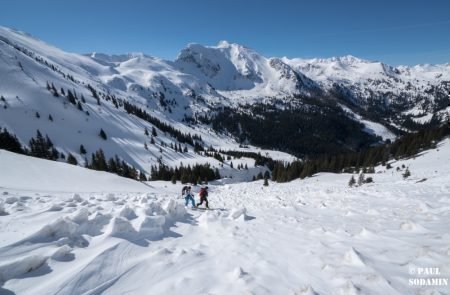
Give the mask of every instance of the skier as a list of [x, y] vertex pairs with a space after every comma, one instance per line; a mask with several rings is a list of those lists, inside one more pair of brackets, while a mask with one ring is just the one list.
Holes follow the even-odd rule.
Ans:
[[197, 207], [203, 203], [204, 200], [206, 204], [206, 208], [209, 209], [207, 195], [208, 197], [208, 187], [206, 186], [204, 187], [202, 187], [199, 193], [200, 199], [200, 203], [199, 203], [195, 206]]
[[185, 206], [188, 206], [189, 201], [191, 201], [192, 205], [192, 207], [195, 207], [195, 202], [193, 196], [191, 192], [191, 187], [189, 186], [184, 186], [182, 190], [182, 195], [184, 196], [185, 200]]

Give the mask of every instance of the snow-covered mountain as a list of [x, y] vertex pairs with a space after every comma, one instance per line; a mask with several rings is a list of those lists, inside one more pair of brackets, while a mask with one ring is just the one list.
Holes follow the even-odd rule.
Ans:
[[436, 65], [417, 65], [412, 67], [406, 66], [401, 66], [395, 67], [376, 61], [371, 61], [360, 59], [350, 55], [340, 57], [336, 57], [324, 59], [305, 59], [293, 58], [295, 59], [282, 58], [283, 61], [291, 66], [296, 70], [303, 73], [326, 88], [331, 88], [334, 83], [341, 84], [349, 87], [352, 86], [361, 91], [358, 95], [364, 98], [369, 98], [371, 93], [362, 91], [365, 89], [377, 92], [391, 92], [396, 93], [407, 92], [411, 94], [422, 94], [428, 87], [450, 81], [450, 64]]
[[[378, 101], [382, 105], [388, 106], [406, 102], [413, 102], [407, 105], [401, 110], [407, 112], [414, 108], [416, 114], [440, 111], [449, 114], [448, 103], [448, 97], [450, 93], [450, 64], [434, 65], [399, 66], [395, 67], [376, 61], [371, 61], [360, 59], [348, 54], [348, 56], [319, 59], [281, 58], [284, 62], [316, 82], [323, 88], [329, 91], [338, 90], [343, 93], [356, 104], [363, 105], [370, 100]], [[443, 106], [436, 106], [436, 99], [445, 99]]]
[[[90, 155], [101, 148], [107, 158], [117, 155], [128, 163], [149, 174], [151, 166], [161, 162], [170, 166], [209, 163], [214, 167], [225, 170], [224, 175], [232, 175], [225, 171], [230, 168], [230, 161], [225, 161], [224, 165], [213, 158], [203, 156], [194, 152], [193, 144], [181, 143], [189, 149], [186, 154], [174, 149], [180, 142], [173, 133], [164, 131], [154, 124], [128, 113], [123, 107], [125, 102], [143, 110], [161, 123], [172, 127], [176, 132], [198, 138], [201, 146], [229, 150], [242, 150], [234, 139], [224, 135], [219, 135], [205, 126], [190, 126], [181, 120], [192, 117], [193, 113], [206, 112], [210, 104], [223, 98], [206, 83], [191, 75], [180, 72], [169, 62], [141, 54], [132, 54], [124, 56], [113, 56], [94, 54], [88, 56], [64, 52], [24, 33], [0, 27], [0, 126], [15, 134], [23, 145], [28, 145], [29, 140], [36, 135], [38, 129], [44, 136], [48, 135], [56, 148], [61, 153], [74, 155], [81, 166]], [[244, 150], [270, 154], [272, 157], [287, 160], [294, 158], [290, 155], [280, 152], [263, 150], [249, 146]], [[106, 141], [99, 137], [99, 133], [102, 128], [108, 137]], [[151, 132], [154, 127], [158, 136], [152, 136], [156, 144], [151, 144]], [[69, 90], [76, 98], [76, 102], [71, 103], [68, 97]], [[87, 150], [86, 156], [80, 152], [80, 144]], [[255, 174], [246, 172], [246, 179], [251, 178]], [[94, 91], [99, 99], [94, 98]]]
[[[437, 113], [442, 120], [449, 114], [448, 101], [450, 65], [424, 65], [412, 67], [394, 67], [349, 56], [329, 59], [310, 59], [267, 58], [247, 47], [223, 41], [216, 46], [188, 45], [173, 62], [140, 53], [117, 55], [94, 53], [84, 55], [65, 52], [22, 32], [0, 27], [0, 125], [15, 133], [23, 145], [27, 145], [38, 129], [49, 136], [60, 152], [74, 154], [80, 164], [92, 153], [102, 147], [107, 157], [118, 155], [131, 165], [148, 172], [151, 165], [161, 160], [169, 165], [210, 162], [219, 168], [219, 163], [195, 153], [193, 146], [189, 144], [189, 153], [182, 154], [169, 147], [180, 142], [171, 134], [163, 131], [156, 126], [158, 136], [154, 145], [150, 144], [151, 136], [144, 134], [145, 129], [150, 130], [156, 125], [128, 113], [124, 108], [124, 103], [129, 103], [183, 134], [201, 138], [203, 147], [210, 147], [239, 150], [239, 143], [226, 133], [219, 134], [208, 125], [202, 124], [198, 118], [213, 116], [224, 106], [240, 112], [240, 106], [246, 104], [284, 102], [287, 107], [292, 101], [301, 106], [303, 98], [336, 100], [352, 120], [363, 123], [363, 131], [391, 139], [396, 137], [389, 129], [393, 126], [403, 128], [399, 116], [409, 116], [421, 123], [427, 122]], [[293, 158], [286, 154], [269, 151], [261, 151], [283, 160]], [[101, 128], [106, 132], [108, 138], [105, 142], [98, 135]], [[79, 153], [80, 144], [87, 148], [87, 156]], [[76, 100], [71, 103], [68, 97], [68, 90], [75, 95]], [[246, 151], [260, 151], [250, 146]]]
[[310, 90], [315, 89], [315, 83], [300, 73], [295, 71], [287, 64], [278, 58], [267, 58], [263, 56], [251, 49], [238, 44], [229, 43], [225, 41], [221, 41], [217, 46], [204, 46], [197, 44], [189, 44], [187, 48], [183, 49], [175, 61], [176, 66], [180, 71], [188, 73], [205, 81], [226, 97], [231, 98], [251, 98], [269, 96], [288, 96], [301, 93], [308, 94]]

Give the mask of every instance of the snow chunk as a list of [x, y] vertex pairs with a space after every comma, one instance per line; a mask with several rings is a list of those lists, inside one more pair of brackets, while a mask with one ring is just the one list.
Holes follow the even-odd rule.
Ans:
[[245, 216], [246, 214], [246, 208], [241, 208], [239, 209], [233, 209], [230, 213], [230, 215], [229, 215], [231, 219], [237, 219], [242, 216]]
[[79, 194], [75, 193], [74, 195], [73, 193], [72, 200], [74, 202], [79, 202], [79, 203], [83, 201], [83, 200]]
[[186, 214], [186, 210], [184, 206], [183, 205], [176, 202], [172, 199], [171, 198], [168, 202], [163, 205], [163, 209], [164, 209], [166, 213], [168, 218], [175, 220], [177, 220], [185, 216]]
[[48, 238], [52, 238], [56, 239], [66, 237], [72, 237], [76, 235], [78, 227], [79, 226], [67, 217], [61, 217], [49, 224], [44, 226], [41, 230], [35, 233], [32, 237], [33, 240], [37, 239]]
[[51, 207], [46, 211], [60, 211], [64, 208], [63, 207], [57, 204], [52, 204]]
[[136, 232], [131, 223], [126, 219], [122, 217], [114, 217], [111, 223], [111, 226], [109, 231], [111, 236], [119, 237], [123, 237], [124, 235], [131, 234]]
[[237, 209], [237, 208], [231, 210], [230, 215], [229, 213], [229, 218], [233, 220], [241, 220], [246, 221], [251, 219], [254, 218], [247, 215], [247, 210], [245, 207]]
[[111, 201], [117, 201], [117, 197], [112, 193], [109, 193], [108, 195], [107, 193], [106, 200]]
[[80, 224], [88, 221], [89, 213], [88, 209], [84, 208], [82, 208], [71, 215], [70, 217], [72, 221], [78, 224]]
[[156, 237], [161, 235], [165, 232], [164, 231], [162, 226], [165, 224], [166, 220], [164, 216], [146, 216], [144, 220], [142, 222], [139, 227], [139, 233], [148, 238], [151, 237]]
[[350, 250], [345, 253], [344, 258], [344, 262], [345, 262], [351, 265], [360, 266], [365, 266], [364, 259], [361, 254], [356, 249], [352, 247]]
[[128, 206], [124, 206], [119, 213], [119, 216], [122, 217], [123, 217], [129, 220], [133, 220], [133, 219], [137, 218], [135, 211]]
[[[145, 208], [145, 212], [146, 214], [151, 216], [154, 215], [161, 215], [165, 213], [165, 212], [161, 206], [161, 204], [157, 202], [150, 202], [152, 203], [147, 203], [147, 204]], [[145, 200], [147, 200], [146, 197]], [[143, 198], [142, 200], [144, 200]]]
[[29, 256], [1, 265], [0, 266], [0, 282], [5, 282], [11, 279], [19, 277], [23, 275], [39, 268], [47, 262], [48, 257], [40, 255], [33, 255]]
[[60, 247], [52, 254], [51, 258], [54, 260], [59, 261], [69, 261], [74, 259], [74, 255], [71, 253], [72, 249], [71, 247], [67, 245], [64, 245]]
[[241, 267], [236, 267], [230, 274], [231, 278], [236, 279], [234, 280], [243, 278], [248, 275], [248, 273], [244, 271]]
[[7, 197], [5, 201], [6, 204], [13, 204], [19, 201], [19, 199], [18, 198], [14, 196], [9, 196], [11, 197]]
[[423, 232], [427, 230], [422, 226], [419, 224], [415, 223], [411, 221], [405, 221], [407, 222], [403, 222], [400, 226], [400, 229], [404, 230], [409, 231]]
[[3, 203], [0, 203], [0, 216], [8, 215], [7, 211], [6, 211]]

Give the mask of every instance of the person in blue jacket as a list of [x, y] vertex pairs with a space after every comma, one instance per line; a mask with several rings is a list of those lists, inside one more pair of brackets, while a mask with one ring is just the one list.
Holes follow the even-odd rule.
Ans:
[[195, 207], [195, 201], [191, 192], [191, 187], [189, 186], [184, 186], [182, 190], [182, 195], [184, 196], [185, 200], [185, 206], [188, 206], [189, 201], [191, 201], [192, 207]]

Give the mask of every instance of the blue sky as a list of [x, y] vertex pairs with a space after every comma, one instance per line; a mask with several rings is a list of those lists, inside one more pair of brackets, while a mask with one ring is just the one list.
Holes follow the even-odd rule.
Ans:
[[222, 40], [243, 44], [267, 56], [309, 57], [326, 57], [350, 54], [358, 57], [382, 61], [391, 64], [443, 63], [450, 62], [450, 1], [446, 0], [339, 0], [292, 1], [282, 0], [273, 1], [263, 0], [223, 0], [165, 0], [161, 1], [79, 0], [72, 1], [54, 0], [10, 0], [2, 2], [0, 10], [0, 25], [25, 31], [49, 43], [68, 51], [83, 53], [95, 51], [109, 53], [141, 52], [173, 60], [182, 48], [191, 42], [212, 45]]

